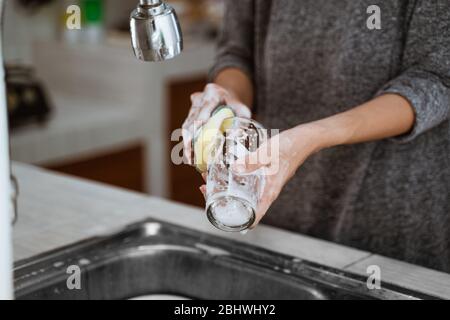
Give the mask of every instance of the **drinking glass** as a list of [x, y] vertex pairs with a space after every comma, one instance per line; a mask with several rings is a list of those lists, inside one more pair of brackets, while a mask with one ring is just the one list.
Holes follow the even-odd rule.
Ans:
[[207, 179], [206, 205], [207, 217], [214, 226], [221, 230], [229, 232], [241, 232], [251, 227], [255, 221], [255, 213], [264, 185], [264, 176], [262, 170], [241, 174], [235, 172], [231, 166], [238, 161], [242, 161], [248, 154], [257, 150], [261, 145], [267, 141], [267, 133], [263, 126], [253, 120], [235, 117], [227, 119], [226, 130], [222, 135], [218, 135], [210, 156], [211, 160], [208, 164]]

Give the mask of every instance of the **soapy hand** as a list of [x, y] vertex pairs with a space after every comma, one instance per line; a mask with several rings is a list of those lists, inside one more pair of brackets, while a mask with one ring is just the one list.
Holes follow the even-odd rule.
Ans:
[[237, 163], [231, 168], [238, 174], [244, 174], [253, 172], [262, 168], [265, 179], [264, 188], [260, 197], [256, 215], [256, 220], [252, 228], [256, 227], [267, 212], [272, 204], [278, 197], [284, 187], [295, 174], [297, 170], [306, 160], [309, 156], [318, 151], [318, 143], [317, 145], [314, 133], [308, 126], [302, 126], [286, 131], [272, 138], [255, 152], [247, 156], [244, 160]]
[[214, 84], [208, 84], [202, 92], [195, 93], [191, 95], [192, 106], [188, 116], [182, 127], [183, 131], [184, 156], [190, 165], [193, 161], [192, 156], [192, 148], [191, 144], [196, 130], [206, 123], [211, 116], [212, 112], [220, 105], [225, 105], [231, 108], [237, 117], [251, 118], [251, 112], [249, 108], [242, 103], [230, 92], [218, 85]]
[[[261, 169], [265, 178], [264, 187], [260, 196], [258, 207], [256, 211], [256, 219], [254, 224], [251, 229], [256, 227], [267, 212], [272, 204], [278, 197], [284, 187], [287, 183], [295, 174], [297, 170], [306, 160], [311, 155], [319, 151], [322, 145], [320, 141], [320, 131], [318, 131], [312, 126], [304, 125], [284, 132], [274, 137], [264, 144], [255, 152], [250, 154], [244, 159], [239, 160], [233, 165], [232, 169], [238, 174], [248, 174]], [[202, 185], [199, 190], [206, 196], [206, 185]], [[206, 181], [206, 174], [202, 174], [205, 181]]]

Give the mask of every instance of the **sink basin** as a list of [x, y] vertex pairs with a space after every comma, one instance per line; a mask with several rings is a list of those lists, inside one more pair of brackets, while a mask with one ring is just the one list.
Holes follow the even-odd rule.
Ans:
[[[146, 221], [129, 227], [117, 234], [91, 239], [30, 259], [17, 263], [15, 267], [15, 291], [17, 299], [130, 299], [142, 297], [167, 295], [191, 299], [221, 299], [225, 300], [238, 299], [276, 299], [301, 299], [312, 300], [335, 299], [412, 299], [433, 298], [385, 284], [381, 290], [367, 290], [366, 279], [340, 271], [240, 243], [205, 234], [180, 227], [155, 221]], [[67, 281], [70, 275], [67, 271], [69, 266], [77, 266], [81, 272], [81, 290], [68, 290]]]

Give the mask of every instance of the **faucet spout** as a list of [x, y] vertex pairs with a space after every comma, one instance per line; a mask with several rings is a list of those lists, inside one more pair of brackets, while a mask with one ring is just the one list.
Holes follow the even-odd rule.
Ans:
[[136, 57], [143, 61], [159, 62], [171, 59], [179, 55], [183, 49], [183, 40], [182, 33], [178, 18], [175, 11], [172, 7], [161, 0], [140, 0], [138, 6], [132, 13], [130, 19], [130, 29], [133, 49]]

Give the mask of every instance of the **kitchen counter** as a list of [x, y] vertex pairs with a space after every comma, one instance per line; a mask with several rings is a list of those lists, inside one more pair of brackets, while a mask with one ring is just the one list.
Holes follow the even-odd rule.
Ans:
[[127, 225], [152, 218], [221, 237], [235, 240], [302, 259], [366, 276], [367, 267], [375, 265], [380, 266], [382, 280], [409, 289], [422, 292], [429, 295], [450, 299], [450, 275], [401, 262], [358, 250], [265, 226], [260, 226], [246, 235], [222, 233], [211, 226], [202, 210], [148, 196], [49, 172], [32, 166], [14, 163], [13, 170], [18, 179], [20, 192], [19, 201], [19, 219], [13, 230], [14, 258], [15, 262], [92, 237], [114, 233]]

